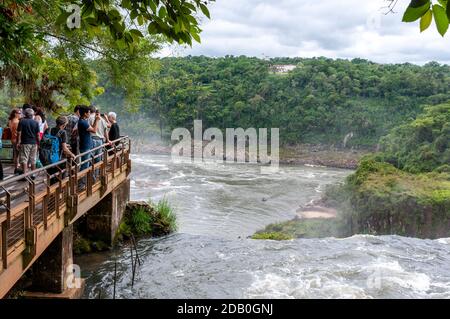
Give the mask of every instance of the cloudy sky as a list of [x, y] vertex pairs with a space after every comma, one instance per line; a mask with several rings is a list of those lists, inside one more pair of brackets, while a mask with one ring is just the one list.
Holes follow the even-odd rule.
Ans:
[[381, 9], [388, 3], [384, 0], [217, 0], [210, 8], [212, 20], [203, 19], [202, 44], [194, 44], [193, 48], [183, 49], [165, 49], [162, 55], [205, 55], [209, 56], [244, 55], [260, 57], [295, 56], [305, 57], [324, 56], [335, 58], [350, 58], [359, 57], [378, 62], [408, 62], [421, 64], [432, 60], [450, 64], [450, 32], [444, 39], [437, 33], [434, 23], [428, 30], [420, 35], [418, 22], [409, 24], [401, 22], [403, 12], [410, 0], [399, 0], [394, 14], [385, 15], [386, 9]]

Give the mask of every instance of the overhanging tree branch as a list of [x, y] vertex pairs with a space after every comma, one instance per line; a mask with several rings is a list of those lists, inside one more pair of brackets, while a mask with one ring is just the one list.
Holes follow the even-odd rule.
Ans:
[[106, 53], [105, 52], [88, 45], [85, 44], [60, 35], [55, 34], [45, 31], [37, 31], [36, 34], [41, 34], [47, 36], [52, 37], [56, 39], [74, 44], [84, 48], [102, 55], [106, 57], [114, 58], [110, 56]]

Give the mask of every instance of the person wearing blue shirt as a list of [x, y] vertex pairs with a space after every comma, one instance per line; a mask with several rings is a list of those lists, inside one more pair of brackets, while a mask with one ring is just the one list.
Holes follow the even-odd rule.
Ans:
[[[91, 134], [96, 132], [98, 123], [100, 119], [100, 114], [96, 115], [92, 127], [89, 123], [89, 119], [90, 113], [89, 107], [84, 106], [79, 109], [80, 115], [80, 119], [77, 124], [78, 128], [79, 144], [79, 148], [80, 154], [87, 152], [93, 148], [93, 142]], [[91, 157], [91, 153], [87, 153], [81, 157], [81, 161], [83, 162], [87, 160]], [[81, 171], [89, 167], [89, 162], [87, 162], [82, 164], [80, 169]]]

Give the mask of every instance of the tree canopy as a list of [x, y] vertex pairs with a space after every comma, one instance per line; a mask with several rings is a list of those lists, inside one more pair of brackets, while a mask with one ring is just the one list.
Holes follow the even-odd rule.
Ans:
[[175, 41], [179, 43], [191, 45], [193, 40], [200, 41], [199, 21], [202, 15], [209, 17], [208, 5], [211, 0], [144, 0], [140, 1], [80, 0], [74, 1], [60, 0], [54, 1], [20, 0], [16, 1], [6, 0], [0, 3], [0, 87], [6, 86], [11, 90], [15, 89], [24, 95], [26, 101], [53, 110], [72, 104], [89, 102], [95, 96], [102, 93], [102, 88], [97, 85], [97, 76], [91, 68], [93, 61], [101, 66], [101, 72], [108, 72], [110, 80], [117, 84], [121, 83], [130, 101], [136, 100], [151, 84], [146, 82], [156, 63], [150, 56], [159, 49], [162, 43]]
[[398, 168], [414, 173], [425, 172], [429, 172], [434, 170], [450, 172], [450, 104], [448, 103], [429, 107], [413, 121], [400, 126], [391, 131], [387, 136], [382, 139], [382, 144], [383, 152], [378, 154], [376, 158], [379, 160], [391, 163]]
[[[227, 56], [223, 58], [193, 57], [160, 59], [160, 68], [154, 75], [155, 89], [142, 97], [138, 108], [140, 116], [146, 116], [158, 119], [168, 130], [178, 127], [192, 128], [194, 119], [202, 119], [205, 127], [225, 128], [230, 127], [279, 127], [282, 143], [335, 143], [340, 146], [346, 135], [353, 132], [353, 138], [349, 141], [348, 146], [375, 146], [379, 139], [395, 126], [416, 117], [422, 110], [422, 104], [435, 104], [450, 101], [450, 67], [433, 62], [420, 66], [409, 64], [379, 64], [360, 59], [348, 60], [320, 58], [309, 59], [299, 58], [280, 58], [265, 60], [255, 58]], [[107, 77], [99, 80], [106, 92], [95, 100], [101, 105], [121, 105], [123, 97], [119, 88], [107, 84]], [[276, 71], [278, 65], [291, 65], [296, 68], [289, 72]], [[128, 113], [117, 110], [123, 119]]]

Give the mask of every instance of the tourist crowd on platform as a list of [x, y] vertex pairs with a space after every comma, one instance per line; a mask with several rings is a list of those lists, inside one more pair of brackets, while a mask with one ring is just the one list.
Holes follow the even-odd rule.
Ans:
[[[45, 114], [41, 108], [28, 104], [24, 104], [22, 109], [16, 108], [11, 111], [7, 126], [2, 133], [2, 141], [10, 140], [12, 145], [14, 169], [14, 175], [26, 174], [29, 169], [33, 170], [40, 167], [52, 164], [66, 158], [74, 158], [81, 153], [81, 171], [90, 165], [89, 159], [96, 157], [95, 161], [100, 161], [102, 152], [101, 144], [112, 144], [112, 142], [120, 138], [120, 132], [116, 113], [101, 114], [99, 110], [93, 106], [77, 105], [70, 116], [57, 116], [55, 126], [50, 128]], [[3, 168], [0, 161], [0, 179], [3, 180]]]

